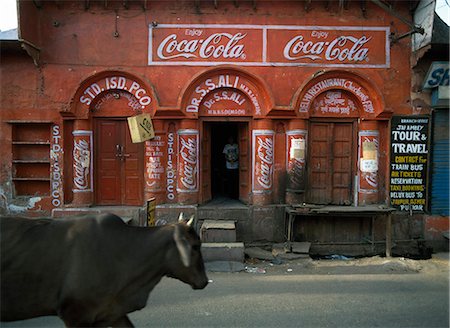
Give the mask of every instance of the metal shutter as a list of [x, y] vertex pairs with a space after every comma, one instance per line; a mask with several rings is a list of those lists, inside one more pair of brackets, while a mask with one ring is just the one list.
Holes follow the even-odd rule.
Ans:
[[432, 145], [431, 182], [432, 183], [431, 192], [431, 213], [438, 215], [449, 215], [449, 109], [436, 109], [433, 113], [433, 127], [432, 132], [433, 136]]

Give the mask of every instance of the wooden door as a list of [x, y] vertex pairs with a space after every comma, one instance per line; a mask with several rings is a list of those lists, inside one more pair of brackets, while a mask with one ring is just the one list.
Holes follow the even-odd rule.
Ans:
[[209, 201], [212, 197], [211, 168], [211, 127], [209, 123], [204, 123], [203, 128], [203, 132], [201, 140], [201, 173], [202, 171], [201, 179], [201, 183], [202, 189], [201, 193], [202, 197], [202, 203]]
[[98, 119], [96, 123], [95, 137], [96, 141], [95, 154], [95, 161], [96, 165], [95, 170], [95, 196], [97, 205], [134, 205], [138, 206], [143, 204], [143, 143], [132, 144], [126, 120]]
[[310, 138], [308, 168], [308, 202], [318, 204], [350, 205], [352, 192], [353, 134], [353, 123], [341, 123], [313, 122], [310, 126]]
[[249, 186], [249, 179], [250, 174], [249, 170], [250, 156], [249, 149], [250, 145], [249, 140], [249, 128], [247, 122], [243, 122], [238, 124], [238, 135], [239, 157], [239, 199], [244, 203], [248, 204]]

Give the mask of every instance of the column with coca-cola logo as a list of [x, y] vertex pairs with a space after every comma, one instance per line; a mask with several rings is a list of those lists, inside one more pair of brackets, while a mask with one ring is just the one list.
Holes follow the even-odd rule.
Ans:
[[289, 129], [286, 133], [286, 166], [287, 178], [286, 201], [287, 204], [296, 204], [304, 202], [304, 197], [306, 177], [306, 162], [307, 140], [307, 131], [306, 122], [303, 120], [294, 120], [289, 123]]
[[357, 201], [358, 205], [365, 205], [378, 203], [378, 192], [379, 178], [378, 174], [379, 166], [379, 145], [380, 147], [378, 124], [376, 121], [362, 121], [359, 128], [358, 145], [358, 166], [359, 170], [358, 185], [358, 197]]
[[255, 128], [252, 132], [252, 184], [253, 204], [260, 205], [271, 204], [273, 196], [274, 172], [274, 164], [275, 160], [274, 151], [274, 131], [271, 129], [272, 127], [271, 121], [265, 120], [255, 121]]
[[199, 182], [199, 131], [195, 127], [195, 122], [184, 121], [177, 133], [178, 155], [178, 169], [177, 184], [178, 202], [182, 204], [195, 204], [198, 202]]
[[73, 193], [73, 204], [80, 205], [91, 205], [93, 201], [93, 151], [93, 137], [89, 122], [84, 120], [76, 120], [74, 125], [73, 138], [73, 185], [72, 189]]

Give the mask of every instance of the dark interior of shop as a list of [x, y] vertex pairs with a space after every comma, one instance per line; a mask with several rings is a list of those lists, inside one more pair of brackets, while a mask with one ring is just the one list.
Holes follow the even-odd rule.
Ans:
[[238, 142], [238, 131], [236, 123], [228, 122], [211, 122], [211, 173], [212, 197], [213, 199], [222, 198], [238, 198], [237, 196], [233, 196], [228, 193], [226, 187], [228, 183], [225, 172], [225, 157], [223, 153], [223, 149], [227, 142], [229, 136], [232, 136], [235, 142]]

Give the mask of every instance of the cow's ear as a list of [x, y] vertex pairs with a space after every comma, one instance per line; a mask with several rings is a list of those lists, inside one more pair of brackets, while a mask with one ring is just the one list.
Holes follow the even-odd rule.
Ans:
[[184, 235], [182, 235], [181, 229], [182, 229], [180, 225], [176, 224], [175, 223], [174, 230], [174, 240], [176, 245], [182, 262], [184, 266], [188, 267], [190, 266], [191, 258], [191, 246], [190, 244]]

